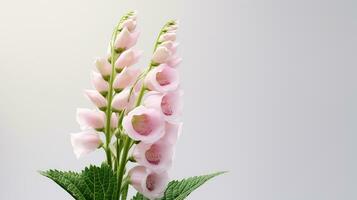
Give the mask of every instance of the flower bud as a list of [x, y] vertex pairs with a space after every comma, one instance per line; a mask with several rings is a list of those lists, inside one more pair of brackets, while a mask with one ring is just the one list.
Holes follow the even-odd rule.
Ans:
[[91, 80], [93, 85], [96, 90], [105, 96], [108, 91], [109, 87], [108, 81], [107, 83], [103, 78], [102, 75], [98, 73], [93, 71], [91, 75]]
[[140, 193], [151, 200], [158, 199], [164, 196], [164, 192], [168, 184], [169, 180], [167, 172], [163, 172], [159, 173], [153, 172], [147, 168], [143, 166], [136, 166], [129, 171], [130, 182], [133, 187]]
[[154, 53], [152, 58], [152, 62], [159, 64], [164, 63], [171, 55], [171, 53], [168, 48], [167, 48], [163, 46], [159, 46]]
[[174, 41], [172, 42], [176, 41], [176, 33], [174, 32], [169, 32], [167, 33], [166, 33], [160, 36], [159, 41], [159, 42], [172, 41]]
[[91, 128], [99, 130], [100, 129], [104, 128], [105, 118], [105, 114], [102, 112], [98, 110], [93, 110], [82, 108], [78, 108], [77, 111], [77, 122], [79, 123], [81, 130], [91, 129]]
[[115, 62], [115, 66], [118, 71], [121, 71], [124, 67], [128, 67], [133, 65], [133, 64], [137, 63], [142, 53], [141, 51], [138, 51], [130, 49], [125, 51], [124, 51]]
[[95, 90], [85, 90], [85, 94], [92, 103], [97, 107], [102, 110], [106, 108], [107, 104], [107, 100], [97, 91]]
[[122, 23], [119, 27], [121, 29], [125, 27], [126, 28], [131, 32], [135, 30], [137, 23], [135, 19], [130, 18], [128, 19], [123, 22]]
[[125, 89], [119, 93], [116, 94], [113, 99], [112, 103], [112, 107], [114, 111], [118, 112], [124, 110], [124, 109], [129, 110], [134, 104], [135, 100], [133, 97], [129, 98], [130, 92], [130, 88], [127, 88]]
[[78, 133], [72, 133], [71, 136], [71, 142], [73, 149], [74, 152], [77, 158], [79, 158], [93, 151], [94, 151], [101, 146], [102, 142], [99, 136], [96, 131], [95, 131], [91, 129], [90, 130], [86, 130]]
[[116, 76], [114, 80], [113, 87], [116, 91], [120, 91], [125, 88], [131, 86], [132, 86], [135, 81], [139, 76], [141, 72], [141, 70], [137, 68], [124, 68], [122, 72]]
[[164, 121], [162, 115], [156, 110], [151, 108], [147, 108], [143, 106], [139, 106], [134, 109], [128, 113], [128, 115], [124, 117], [123, 122], [123, 128], [130, 138], [147, 143], [152, 143], [160, 139], [164, 134]]
[[102, 76], [106, 79], [108, 79], [110, 77], [112, 69], [112, 66], [111, 65], [106, 58], [97, 58], [95, 62], [96, 67]]
[[176, 69], [172, 68], [165, 64], [162, 64], [157, 67], [151, 70], [147, 75], [145, 79], [145, 83], [147, 88], [151, 90], [160, 92], [164, 93], [176, 90], [178, 88], [179, 82], [179, 77], [178, 73]]
[[171, 55], [175, 54], [177, 52], [177, 48], [179, 45], [179, 43], [174, 42], [170, 41], [166, 41], [161, 44], [159, 45], [165, 47], [170, 51]]
[[116, 50], [121, 49], [128, 49], [136, 44], [137, 40], [139, 36], [139, 32], [136, 32], [138, 31], [132, 33], [125, 27], [124, 27], [119, 34], [118, 34], [114, 44], [114, 46]]

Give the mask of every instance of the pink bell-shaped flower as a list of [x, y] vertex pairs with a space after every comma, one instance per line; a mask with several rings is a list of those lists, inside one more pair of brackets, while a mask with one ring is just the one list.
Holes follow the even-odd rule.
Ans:
[[105, 114], [101, 111], [97, 110], [93, 110], [84, 108], [78, 108], [77, 111], [77, 122], [79, 123], [81, 130], [91, 129], [96, 129], [98, 130], [104, 128], [105, 118]]
[[103, 78], [101, 74], [93, 71], [91, 75], [91, 80], [94, 87], [97, 91], [104, 95], [106, 95], [107, 92], [109, 88], [109, 86], [108, 82], [106, 82]]
[[182, 62], [182, 58], [181, 58], [177, 56], [171, 56], [166, 62], [167, 65], [171, 67], [175, 68]]
[[171, 121], [177, 121], [177, 120], [180, 116], [182, 112], [182, 95], [183, 93], [181, 90], [165, 93], [162, 93], [154, 91], [149, 92], [144, 96], [144, 100], [143, 104], [144, 106], [149, 108], [153, 108], [160, 111], [166, 120]]
[[141, 51], [138, 51], [131, 49], [124, 51], [119, 57], [116, 61], [115, 64], [116, 69], [120, 71], [125, 67], [129, 67], [133, 65], [138, 62], [139, 59], [142, 53]]
[[105, 109], [107, 105], [107, 101], [98, 91], [94, 90], [85, 90], [85, 94], [88, 98], [94, 105], [100, 109]]
[[143, 166], [136, 166], [129, 171], [130, 182], [133, 187], [139, 192], [151, 200], [157, 199], [163, 197], [164, 193], [169, 181], [168, 173], [166, 171], [158, 173], [154, 172]]
[[119, 28], [124, 28], [124, 27], [126, 28], [131, 32], [135, 30], [137, 23], [136, 19], [130, 18], [132, 19], [128, 19], [123, 22], [122, 23]]
[[116, 91], [120, 91], [125, 88], [131, 86], [132, 86], [135, 81], [139, 76], [141, 72], [141, 70], [137, 68], [124, 68], [122, 72], [118, 74], [117, 75], [114, 80], [113, 87]]
[[161, 139], [154, 143], [147, 143], [141, 142], [135, 146], [135, 148], [133, 152], [133, 156], [137, 163], [150, 169], [156, 172], [160, 172], [165, 171], [171, 168], [174, 152], [174, 147], [181, 131], [182, 123], [173, 123], [165, 122], [165, 135]]
[[164, 46], [159, 46], [154, 53], [152, 58], [152, 62], [159, 64], [166, 62], [166, 60], [168, 60], [171, 55], [171, 53], [169, 49]]
[[159, 41], [161, 42], [170, 41], [174, 41], [172, 42], [176, 41], [176, 33], [174, 32], [168, 32], [170, 33], [166, 33], [160, 36]]
[[95, 60], [95, 64], [97, 69], [103, 77], [107, 78], [111, 75], [112, 69], [112, 67], [108, 60], [109, 59], [103, 58], [98, 58]]
[[115, 49], [128, 49], [136, 44], [138, 38], [140, 34], [138, 31], [132, 32], [130, 32], [125, 26], [117, 36], [116, 40], [114, 44]]
[[76, 133], [72, 133], [71, 136], [71, 142], [73, 149], [74, 152], [77, 158], [81, 158], [80, 157], [89, 153], [96, 150], [97, 148], [101, 146], [102, 142], [97, 132], [91, 129]]
[[135, 98], [133, 97], [134, 96], [130, 97], [130, 88], [127, 88], [125, 89], [119, 93], [116, 94], [113, 99], [112, 104], [113, 111], [118, 112], [124, 110], [124, 109], [129, 110], [132, 108], [135, 102]]
[[128, 113], [128, 115], [124, 117], [123, 122], [123, 128], [130, 138], [141, 141], [145, 143], [152, 143], [160, 139], [164, 134], [164, 130], [165, 126], [163, 116], [156, 110], [151, 108], [147, 108], [143, 106], [139, 106], [134, 109]]
[[177, 48], [179, 45], [179, 43], [174, 42], [170, 41], [166, 41], [161, 44], [160, 45], [161, 47], [165, 47], [170, 51], [171, 55], [175, 54], [177, 52]]
[[145, 81], [146, 87], [151, 90], [161, 92], [163, 93], [176, 90], [178, 88], [179, 82], [179, 77], [178, 73], [176, 69], [172, 68], [165, 64], [161, 64], [153, 69], [148, 73], [146, 78]]

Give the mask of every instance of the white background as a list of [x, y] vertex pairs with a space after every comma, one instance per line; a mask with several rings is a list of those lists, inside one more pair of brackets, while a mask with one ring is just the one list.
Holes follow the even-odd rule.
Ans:
[[189, 199], [270, 200], [357, 200], [357, 165], [356, 160], [357, 68], [356, 53], [357, 41], [356, 0], [209, 0], [203, 1], [181, 0], [20, 0], [0, 0], [0, 135], [0, 200], [36, 199], [71, 200], [70, 196], [52, 182], [38, 174], [37, 170], [56, 168], [66, 170], [79, 170], [90, 163], [99, 164], [104, 158], [103, 152], [97, 152], [78, 161], [73, 154], [69, 140], [69, 132], [77, 132], [79, 128], [75, 121], [75, 108], [92, 106], [83, 96], [82, 91], [91, 87], [89, 76], [94, 57], [104, 55], [113, 28], [120, 16], [130, 9], [138, 9], [142, 35], [137, 47], [146, 53], [139, 66], [144, 67], [148, 61], [156, 35], [163, 24], [170, 18], [180, 19], [181, 25], [179, 33], [180, 51], [184, 61], [180, 68], [182, 85], [185, 90], [184, 131], [178, 146], [172, 177], [179, 178], [221, 170], [230, 170], [228, 174], [217, 178], [193, 193]]

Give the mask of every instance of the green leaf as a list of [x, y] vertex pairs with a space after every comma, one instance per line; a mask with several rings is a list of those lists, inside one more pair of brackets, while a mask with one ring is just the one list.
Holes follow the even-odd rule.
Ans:
[[63, 172], [56, 170], [51, 170], [39, 172], [44, 176], [49, 178], [55, 182], [70, 194], [74, 199], [79, 200], [118, 200], [117, 194], [118, 188], [116, 175], [112, 170], [107, 164], [102, 164], [102, 167], [92, 166], [88, 167], [84, 169], [81, 173], [69, 172]]
[[[205, 175], [192, 177], [179, 181], [175, 180], [170, 182], [164, 194], [164, 196], [159, 200], [182, 200], [184, 199], [192, 192], [212, 178], [222, 174], [226, 172], [218, 172], [216, 173]], [[138, 193], [131, 199], [134, 200], [150, 200], [142, 195], [142, 194]]]

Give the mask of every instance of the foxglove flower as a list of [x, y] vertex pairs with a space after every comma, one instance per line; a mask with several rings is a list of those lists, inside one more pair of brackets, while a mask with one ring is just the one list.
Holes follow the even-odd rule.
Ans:
[[182, 62], [182, 58], [181, 58], [177, 56], [171, 56], [170, 59], [169, 58], [166, 62], [167, 65], [173, 68], [175, 68]]
[[137, 190], [146, 197], [152, 200], [157, 199], [162, 197], [166, 188], [168, 184], [168, 176], [167, 172], [162, 172], [160, 173], [154, 172], [143, 166], [136, 166], [129, 171], [130, 182], [135, 189]]
[[160, 139], [164, 134], [164, 121], [162, 116], [156, 109], [147, 108], [143, 106], [139, 106], [134, 109], [128, 113], [128, 115], [124, 117], [123, 122], [123, 128], [130, 138], [141, 141], [145, 143], [151, 143], [156, 141]]
[[71, 142], [73, 149], [74, 152], [77, 158], [79, 158], [84, 155], [96, 150], [97, 148], [101, 146], [102, 142], [97, 132], [91, 129], [76, 133], [72, 133], [71, 136]]
[[130, 88], [127, 88], [122, 91], [114, 96], [112, 104], [113, 111], [118, 112], [124, 110], [124, 109], [129, 110], [131, 109], [134, 104], [135, 100], [133, 97], [130, 97]]
[[124, 67], [128, 67], [133, 65], [133, 64], [137, 63], [142, 53], [141, 51], [138, 51], [131, 49], [124, 51], [115, 62], [115, 66], [118, 72], [120, 72]]
[[173, 158], [174, 150], [174, 146], [180, 133], [181, 129], [182, 123], [179, 124], [175, 123], [171, 123], [165, 122], [165, 135], [161, 139], [154, 143], [149, 144], [141, 142], [136, 146], [133, 152], [133, 156], [136, 161], [140, 165], [144, 166], [156, 172], [160, 172], [165, 171], [171, 168]]
[[105, 79], [108, 79], [111, 74], [112, 68], [111, 64], [107, 61], [109, 60], [105, 58], [97, 58], [95, 62], [96, 67], [97, 69], [100, 73]]
[[132, 86], [132, 85], [141, 73], [140, 69], [136, 68], [124, 68], [123, 71], [116, 76], [113, 84], [113, 88], [118, 92], [122, 90], [127, 87]]
[[104, 128], [105, 119], [105, 115], [102, 111], [96, 110], [92, 110], [83, 108], [79, 108], [78, 110], [77, 108], [77, 122], [79, 123], [80, 127], [82, 130], [91, 129], [91, 128], [99, 130], [103, 128]]
[[165, 47], [169, 50], [171, 54], [175, 54], [177, 52], [177, 48], [179, 44], [179, 43], [174, 42], [170, 41], [166, 41], [161, 44], [160, 45], [161, 47]]
[[163, 93], [173, 91], [177, 89], [179, 84], [179, 77], [178, 73], [176, 69], [172, 68], [165, 64], [161, 64], [150, 71], [146, 77], [145, 82], [147, 88], [151, 90], [161, 92]]
[[107, 94], [109, 87], [108, 81], [107, 83], [103, 78], [101, 74], [93, 71], [91, 75], [92, 83], [95, 89], [102, 94], [105, 95]]
[[160, 36], [159, 40], [160, 42], [171, 41], [173, 42], [176, 41], [176, 33], [174, 32], [170, 32], [166, 33]]
[[126, 28], [128, 27], [124, 27], [120, 33], [118, 35], [114, 44], [115, 49], [128, 49], [136, 44], [138, 38], [140, 34], [138, 31], [132, 32], [131, 32]]
[[180, 90], [177, 91], [170, 92], [166, 93], [163, 93], [152, 91], [146, 94], [144, 98], [144, 102], [143, 104], [144, 106], [149, 108], [153, 108], [159, 111], [163, 115], [165, 119], [169, 121], [176, 121], [181, 114], [182, 110], [182, 101], [181, 103], [182, 91]]
[[171, 53], [169, 49], [164, 46], [159, 46], [161, 47], [158, 47], [156, 51], [154, 53], [152, 58], [152, 62], [157, 63], [155, 64], [159, 64], [163, 63], [168, 60], [171, 55]]
[[107, 101], [98, 91], [94, 90], [85, 90], [85, 93], [89, 100], [97, 107], [102, 110], [106, 108], [107, 104]]
[[137, 23], [136, 19], [132, 18], [130, 19], [128, 19], [123, 22], [119, 27], [121, 29], [126, 28], [131, 32], [135, 30]]

